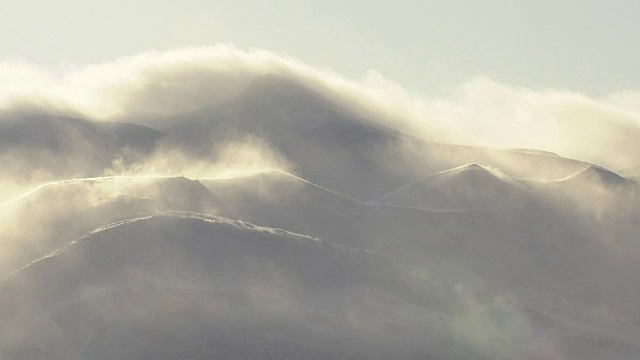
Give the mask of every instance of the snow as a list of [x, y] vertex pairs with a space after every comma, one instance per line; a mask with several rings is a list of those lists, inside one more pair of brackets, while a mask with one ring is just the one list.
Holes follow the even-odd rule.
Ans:
[[489, 169], [478, 164], [472, 163], [433, 174], [427, 177], [404, 186], [371, 202], [371, 203], [395, 206], [401, 206], [434, 211], [451, 211], [488, 210], [506, 204], [520, 204], [526, 201], [525, 190], [511, 179], [498, 171]]
[[637, 359], [640, 353], [640, 289], [635, 285], [640, 274], [640, 184], [599, 166], [534, 149], [503, 150], [427, 142], [381, 125], [290, 79], [264, 77], [224, 101], [172, 117], [139, 121], [148, 126], [100, 123], [76, 119], [30, 115], [0, 122], [0, 158], [11, 162], [0, 171], [6, 182], [23, 184], [23, 193], [0, 204], [0, 359], [287, 359], [425, 359]]

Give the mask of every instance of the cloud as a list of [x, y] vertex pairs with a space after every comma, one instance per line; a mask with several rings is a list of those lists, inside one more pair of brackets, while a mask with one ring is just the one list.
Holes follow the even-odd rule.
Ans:
[[501, 147], [522, 147], [546, 150], [612, 167], [616, 169], [637, 163], [640, 159], [637, 155], [640, 150], [640, 144], [632, 139], [640, 134], [640, 114], [637, 110], [639, 96], [631, 92], [616, 94], [604, 99], [595, 99], [586, 95], [565, 90], [552, 89], [539, 91], [500, 84], [488, 78], [480, 77], [462, 86], [459, 90], [456, 98], [447, 102], [449, 108], [454, 109], [441, 114], [452, 122], [459, 124], [466, 124], [462, 128], [469, 143], [486, 146]]
[[413, 93], [371, 69], [361, 80], [347, 79], [330, 70], [314, 68], [292, 58], [257, 49], [245, 51], [230, 44], [203, 48], [187, 48], [162, 53], [150, 52], [118, 59], [112, 62], [85, 66], [69, 65], [54, 70], [41, 68], [22, 62], [0, 63], [0, 82], [4, 83], [0, 95], [0, 110], [10, 113], [30, 111], [82, 115], [93, 119], [131, 121], [166, 117], [217, 104], [241, 92], [255, 79], [263, 75], [275, 75], [295, 81], [354, 112], [387, 126], [433, 141], [497, 147], [532, 148], [551, 151], [616, 169], [636, 166], [640, 161], [640, 93], [628, 90], [599, 99], [567, 90], [553, 89], [538, 90], [502, 84], [485, 77], [478, 77], [460, 86], [447, 98], [435, 98]]
[[103, 176], [183, 176], [194, 179], [214, 178], [219, 179], [253, 174], [270, 171], [290, 171], [292, 165], [287, 161], [285, 157], [272, 148], [265, 140], [250, 136], [216, 145], [207, 156], [197, 156], [167, 142], [162, 143], [155, 152], [134, 163], [129, 163], [121, 158], [114, 159], [111, 166], [104, 170]]

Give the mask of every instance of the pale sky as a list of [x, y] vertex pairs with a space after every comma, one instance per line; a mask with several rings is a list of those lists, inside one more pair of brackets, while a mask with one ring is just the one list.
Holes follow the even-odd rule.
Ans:
[[165, 50], [188, 46], [207, 46], [229, 41], [244, 49], [256, 47], [295, 57], [311, 65], [334, 70], [350, 78], [361, 78], [369, 68], [376, 70], [386, 77], [416, 92], [438, 95], [479, 75], [507, 84], [537, 89], [560, 88], [601, 96], [614, 92], [640, 89], [640, 20], [640, 0], [596, 1], [592, 0], [520, 1], [470, 0], [344, 1], [333, 0], [317, 1], [272, 0], [268, 1], [162, 0], [110, 1], [70, 0], [50, 1], [36, 0], [0, 1], [0, 61], [19, 60], [54, 68], [60, 65], [103, 62], [149, 50]]

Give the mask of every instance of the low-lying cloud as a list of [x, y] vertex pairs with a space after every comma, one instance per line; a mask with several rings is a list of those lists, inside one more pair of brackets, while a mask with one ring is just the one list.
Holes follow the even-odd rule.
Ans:
[[152, 52], [121, 58], [112, 62], [85, 66], [67, 66], [52, 70], [16, 62], [0, 64], [0, 81], [3, 85], [0, 95], [0, 109], [8, 113], [41, 112], [82, 116], [92, 119], [123, 121], [138, 121], [177, 115], [222, 102], [241, 92], [255, 79], [263, 75], [274, 75], [298, 82], [354, 112], [385, 125], [429, 140], [494, 147], [531, 148], [551, 151], [616, 169], [632, 167], [640, 163], [640, 97], [637, 91], [627, 89], [603, 98], [595, 98], [576, 92], [560, 89], [532, 89], [502, 84], [485, 77], [479, 77], [461, 85], [448, 98], [435, 98], [413, 93], [372, 70], [361, 80], [347, 79], [329, 70], [311, 67], [295, 59], [256, 49], [244, 51], [232, 45], [219, 45], [207, 48], [189, 48], [162, 53]]

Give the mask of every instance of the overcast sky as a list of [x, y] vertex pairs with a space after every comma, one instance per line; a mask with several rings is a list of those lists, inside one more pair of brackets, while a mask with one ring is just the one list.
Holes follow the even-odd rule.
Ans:
[[55, 67], [65, 63], [78, 64], [102, 62], [148, 50], [164, 50], [193, 45], [206, 46], [222, 42], [231, 42], [245, 49], [257, 47], [292, 56], [318, 67], [332, 69], [350, 78], [361, 78], [368, 69], [372, 69], [416, 92], [439, 95], [479, 74], [507, 84], [537, 88], [563, 88], [598, 96], [623, 90], [638, 90], [640, 82], [640, 47], [638, 43], [640, 2], [633, 0], [596, 1], [592, 0], [519, 1], [475, 0], [429, 1], [330, 0], [320, 1], [284, 0], [259, 1], [243, 0], [224, 1], [208, 0], [147, 0], [125, 1], [65, 0], [57, 1], [23, 0], [0, 3], [0, 61], [21, 59], [31, 63]]

